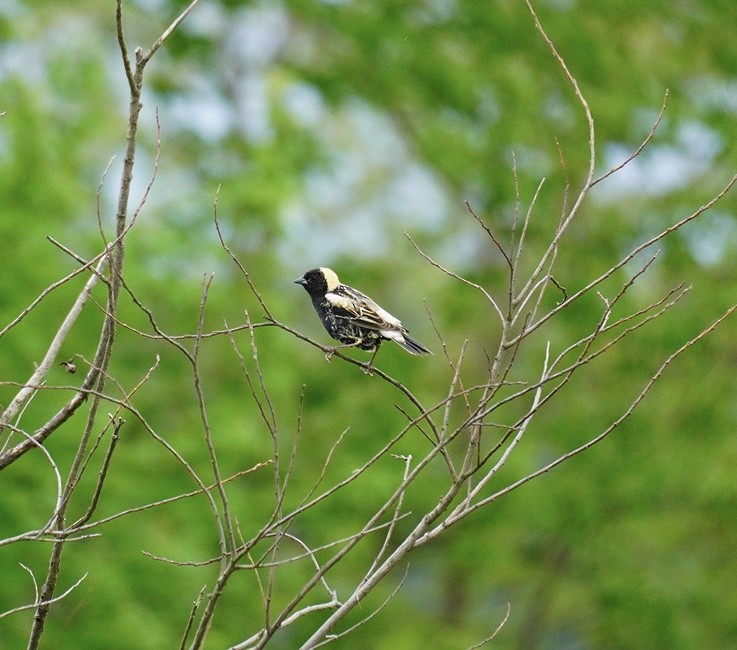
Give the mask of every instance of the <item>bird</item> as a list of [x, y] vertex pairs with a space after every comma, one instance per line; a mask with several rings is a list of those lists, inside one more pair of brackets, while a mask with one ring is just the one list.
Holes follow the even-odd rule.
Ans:
[[343, 344], [332, 350], [327, 357], [329, 361], [335, 349], [342, 347], [356, 347], [373, 353], [367, 367], [371, 368], [374, 359], [383, 340], [393, 341], [412, 355], [432, 354], [430, 350], [408, 335], [408, 330], [402, 325], [401, 321], [380, 306], [372, 299], [363, 293], [347, 285], [342, 284], [334, 270], [324, 267], [309, 270], [293, 282], [303, 286], [309, 295], [320, 320], [330, 336]]

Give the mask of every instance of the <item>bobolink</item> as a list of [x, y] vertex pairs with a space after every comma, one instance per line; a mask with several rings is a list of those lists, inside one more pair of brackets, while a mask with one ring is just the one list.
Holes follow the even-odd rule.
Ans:
[[331, 337], [343, 343], [345, 347], [357, 347], [374, 353], [369, 363], [371, 365], [381, 343], [385, 340], [394, 341], [410, 353], [415, 355], [431, 353], [427, 348], [409, 336], [407, 330], [398, 319], [378, 305], [375, 301], [359, 291], [341, 283], [335, 272], [328, 268], [317, 268], [308, 271], [294, 282], [303, 286], [310, 296], [314, 307], [323, 325]]

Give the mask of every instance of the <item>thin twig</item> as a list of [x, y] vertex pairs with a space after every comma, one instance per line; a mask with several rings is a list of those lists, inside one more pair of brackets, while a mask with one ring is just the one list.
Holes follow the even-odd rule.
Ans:
[[[43, 359], [39, 364], [27, 382], [28, 387], [20, 390], [5, 410], [0, 417], [0, 432], [3, 426], [13, 420], [24, 403], [36, 391], [32, 386], [40, 385], [47, 374], [54, 364], [63, 343], [80, 314], [85, 303], [89, 297], [108, 258], [107, 252], [101, 256], [96, 267], [64, 319], [51, 342]], [[29, 440], [26, 445], [33, 445]], [[0, 466], [4, 466], [0, 461]]]
[[669, 91], [666, 89], [660, 111], [650, 131], [637, 149], [628, 157], [622, 162], [592, 181], [591, 186], [593, 186], [617, 172], [623, 168], [639, 155], [652, 140], [661, 121], [665, 111], [669, 95]]
[[38, 601], [38, 589], [37, 592], [37, 597], [35, 603], [17, 607], [7, 611], [0, 613], [0, 619], [4, 618], [7, 616], [24, 611], [36, 609], [41, 606], [45, 606], [47, 607], [54, 603], [58, 602], [65, 598], [85, 580], [88, 574], [87, 572], [65, 591], [57, 596], [45, 601]]
[[487, 637], [478, 643], [471, 646], [466, 650], [476, 650], [481, 647], [492, 641], [498, 634], [507, 622], [509, 618], [511, 611], [511, 605], [508, 601], [506, 609], [506, 612], [502, 620], [490, 636]]

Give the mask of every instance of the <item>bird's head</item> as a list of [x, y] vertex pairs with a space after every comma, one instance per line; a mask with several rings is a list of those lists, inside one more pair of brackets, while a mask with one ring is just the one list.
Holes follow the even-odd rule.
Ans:
[[335, 290], [341, 284], [336, 273], [328, 268], [322, 267], [307, 271], [303, 276], [295, 280], [294, 282], [303, 286], [310, 295], [323, 295], [328, 292]]

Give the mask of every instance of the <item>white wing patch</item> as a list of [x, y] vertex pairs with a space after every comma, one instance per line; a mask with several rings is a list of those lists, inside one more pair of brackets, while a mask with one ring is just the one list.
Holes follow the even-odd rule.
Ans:
[[354, 313], [358, 311], [358, 306], [354, 300], [334, 293], [326, 293], [325, 298], [332, 306], [349, 311]]
[[378, 315], [386, 322], [399, 328], [402, 328], [402, 322], [377, 304], [372, 302], [371, 306]]
[[341, 286], [338, 291], [332, 291], [325, 294], [326, 301], [334, 307], [349, 312], [354, 320], [363, 326], [378, 330], [388, 338], [405, 340], [401, 335], [404, 330], [401, 321], [380, 306], [370, 298], [355, 290], [345, 286]]
[[382, 329], [379, 331], [381, 335], [387, 339], [390, 339], [400, 344], [400, 345], [404, 343], [405, 339], [400, 330], [396, 330]]

